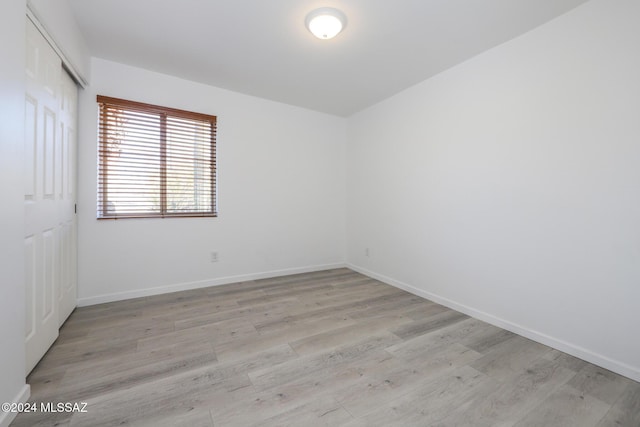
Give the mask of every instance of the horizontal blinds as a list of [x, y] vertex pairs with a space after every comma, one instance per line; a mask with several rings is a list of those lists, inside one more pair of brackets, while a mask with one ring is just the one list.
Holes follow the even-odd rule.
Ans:
[[216, 117], [212, 116], [113, 98], [98, 96], [97, 100], [100, 106], [99, 135], [98, 218], [156, 217], [179, 216], [216, 216], [215, 202], [216, 180]]

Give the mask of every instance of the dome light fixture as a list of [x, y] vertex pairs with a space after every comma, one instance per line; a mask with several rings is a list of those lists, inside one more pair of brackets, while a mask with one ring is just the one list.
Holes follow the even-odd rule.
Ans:
[[312, 11], [306, 16], [305, 23], [310, 32], [320, 39], [324, 40], [333, 38], [345, 28], [347, 20], [345, 14], [338, 9], [327, 7], [323, 7]]

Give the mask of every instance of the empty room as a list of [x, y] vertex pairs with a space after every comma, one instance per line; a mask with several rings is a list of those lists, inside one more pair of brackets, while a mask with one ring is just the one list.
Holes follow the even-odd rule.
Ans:
[[69, 426], [397, 426], [640, 427], [640, 1], [630, 0], [3, 0], [0, 4], [0, 171], [3, 206], [0, 222], [0, 427]]

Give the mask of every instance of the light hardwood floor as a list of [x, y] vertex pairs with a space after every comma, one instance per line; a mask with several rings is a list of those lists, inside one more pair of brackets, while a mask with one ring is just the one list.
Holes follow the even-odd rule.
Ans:
[[28, 378], [32, 388], [32, 402], [87, 402], [87, 413], [28, 413], [18, 415], [12, 426], [217, 426], [578, 426], [640, 426], [640, 384], [550, 348], [345, 269], [338, 269], [149, 297], [77, 309], [62, 329], [58, 340]]

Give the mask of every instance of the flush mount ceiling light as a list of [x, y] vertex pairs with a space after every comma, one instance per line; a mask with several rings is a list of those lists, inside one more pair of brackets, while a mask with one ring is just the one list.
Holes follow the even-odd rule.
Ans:
[[339, 10], [334, 8], [324, 7], [312, 11], [306, 16], [305, 23], [310, 32], [320, 39], [330, 39], [334, 37], [342, 31], [346, 25], [346, 16]]

